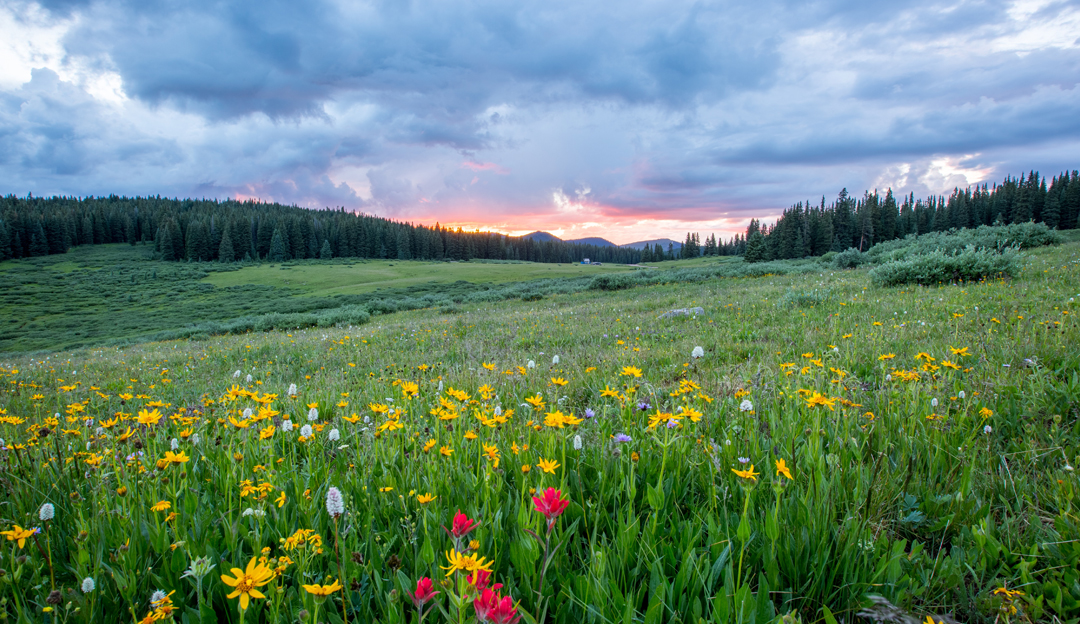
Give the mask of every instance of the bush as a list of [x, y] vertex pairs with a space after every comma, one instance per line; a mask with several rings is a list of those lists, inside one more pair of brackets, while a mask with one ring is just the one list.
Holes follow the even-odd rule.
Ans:
[[983, 226], [973, 229], [953, 229], [943, 232], [936, 232], [919, 235], [910, 235], [903, 239], [888, 241], [874, 245], [867, 253], [869, 261], [879, 264], [906, 259], [936, 251], [956, 253], [970, 247], [1000, 252], [1008, 248], [1025, 249], [1062, 243], [1063, 238], [1058, 232], [1049, 228], [1043, 223], [1029, 223], [995, 226]]
[[835, 255], [832, 263], [835, 268], [842, 269], [849, 269], [856, 268], [868, 261], [867, 254], [855, 248], [850, 248]]
[[973, 281], [1000, 276], [1015, 276], [1020, 268], [1020, 254], [1012, 249], [1005, 249], [1002, 253], [970, 247], [959, 253], [952, 254], [940, 251], [935, 251], [905, 260], [892, 261], [872, 269], [869, 274], [871, 281], [877, 286], [893, 286], [911, 283], [923, 285]]
[[810, 307], [824, 303], [832, 298], [831, 292], [827, 289], [823, 290], [813, 289], [808, 290], [789, 288], [778, 302], [778, 305], [785, 307]]

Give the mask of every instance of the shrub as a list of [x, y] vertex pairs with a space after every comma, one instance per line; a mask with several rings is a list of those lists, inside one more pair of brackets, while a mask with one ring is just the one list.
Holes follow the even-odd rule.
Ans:
[[1001, 253], [970, 247], [959, 253], [952, 254], [940, 251], [935, 251], [905, 260], [892, 261], [877, 267], [870, 271], [870, 279], [877, 286], [893, 286], [911, 283], [926, 285], [959, 282], [974, 281], [990, 277], [1007, 276], [1014, 276], [1019, 272], [1021, 255], [1014, 250], [1008, 248]]
[[943, 232], [936, 232], [919, 235], [910, 235], [904, 238], [884, 242], [873, 246], [867, 253], [869, 261], [879, 264], [905, 259], [935, 251], [950, 252], [959, 252], [969, 247], [999, 251], [1009, 248], [1025, 249], [1062, 243], [1063, 239], [1058, 232], [1049, 228], [1043, 223], [1029, 223], [994, 226], [983, 226], [973, 229], [953, 229]]
[[785, 307], [810, 307], [824, 303], [833, 298], [830, 290], [826, 289], [822, 290], [816, 289], [799, 289], [789, 288], [778, 302], [778, 305]]
[[858, 267], [868, 261], [867, 254], [855, 248], [850, 248], [835, 255], [832, 263], [835, 268], [842, 269], [850, 269]]

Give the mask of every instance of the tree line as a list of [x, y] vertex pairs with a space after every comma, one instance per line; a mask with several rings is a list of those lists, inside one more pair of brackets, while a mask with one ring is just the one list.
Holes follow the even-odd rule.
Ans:
[[570, 264], [589, 257], [593, 262], [638, 263], [642, 252], [633, 249], [549, 241], [542, 242], [492, 233], [411, 224], [338, 209], [317, 210], [257, 201], [174, 199], [155, 197], [19, 197], [10, 195], [0, 198], [0, 260], [63, 253], [75, 246], [116, 243], [153, 244], [158, 258], [169, 261], [215, 261], [260, 260], [281, 261], [317, 258], [341, 258], [451, 260], [491, 259]]
[[852, 248], [865, 251], [874, 244], [907, 236], [987, 225], [1039, 222], [1056, 229], [1077, 229], [1080, 216], [1080, 174], [1075, 170], [1053, 177], [1049, 183], [1033, 170], [1026, 176], [1006, 177], [1001, 184], [974, 186], [962, 190], [957, 188], [948, 196], [931, 196], [925, 200], [916, 198], [911, 194], [898, 200], [889, 189], [882, 197], [877, 191], [864, 193], [862, 198], [851, 197], [844, 188], [835, 201], [827, 206], [823, 196], [819, 205], [800, 202], [787, 209], [771, 227], [752, 219], [744, 236], [735, 238], [725, 249], [751, 262], [819, 256], [832, 251], [840, 252]]

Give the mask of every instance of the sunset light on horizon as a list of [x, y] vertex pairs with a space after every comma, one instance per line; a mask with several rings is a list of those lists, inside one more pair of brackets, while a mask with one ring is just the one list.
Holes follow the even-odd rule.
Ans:
[[1080, 147], [1080, 6], [1052, 0], [792, 3], [551, 3], [417, 2], [406, 5], [337, 2], [241, 4], [47, 0], [0, 5], [0, 193], [23, 196], [154, 195], [183, 198], [254, 199], [313, 208], [340, 208], [401, 221], [521, 234], [539, 230], [567, 239], [601, 237], [618, 244], [657, 238], [683, 239], [688, 231], [730, 239], [755, 218], [769, 223], [792, 205], [832, 202], [843, 188], [856, 198], [874, 190], [924, 198], [1037, 170], [1049, 177], [1074, 166]]

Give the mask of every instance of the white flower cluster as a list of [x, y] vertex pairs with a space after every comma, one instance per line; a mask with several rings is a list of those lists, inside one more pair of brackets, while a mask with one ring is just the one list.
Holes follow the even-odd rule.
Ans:
[[342, 495], [338, 488], [332, 486], [327, 490], [326, 501], [326, 508], [331, 517], [337, 517], [344, 514], [344, 503]]
[[55, 510], [53, 504], [49, 503], [44, 503], [41, 507], [39, 511], [39, 517], [41, 521], [49, 521], [53, 520], [55, 514]]
[[695, 346], [692, 351], [691, 356], [694, 360], [704, 357], [704, 352], [703, 347], [699, 346]]

